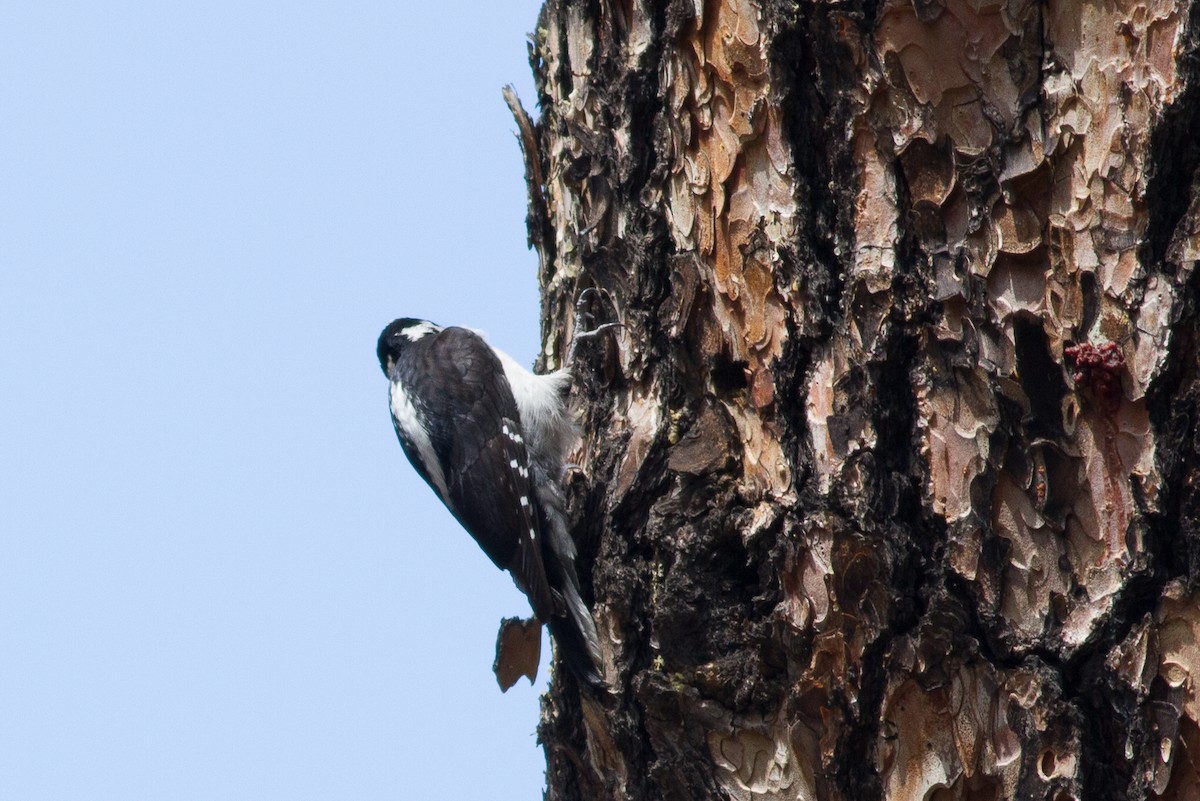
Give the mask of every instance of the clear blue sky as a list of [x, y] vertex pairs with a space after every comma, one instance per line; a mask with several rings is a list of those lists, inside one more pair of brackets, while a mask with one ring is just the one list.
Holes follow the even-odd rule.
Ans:
[[539, 686], [499, 693], [490, 670], [498, 619], [529, 610], [508, 576], [495, 569], [411, 470], [394, 438], [373, 346], [380, 328], [398, 315], [478, 326], [524, 364], [533, 361], [538, 337], [536, 258], [526, 249], [521, 159], [500, 87], [512, 81], [529, 107], [535, 100], [525, 51], [538, 3], [267, 3], [55, 2], [6, 2], [0, 33], [0, 798], [13, 801], [213, 799], [539, 799], [545, 762], [535, 743]]

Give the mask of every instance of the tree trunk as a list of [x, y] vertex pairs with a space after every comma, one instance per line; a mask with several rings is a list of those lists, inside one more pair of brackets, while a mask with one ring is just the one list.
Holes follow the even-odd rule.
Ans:
[[530, 237], [543, 259], [545, 363], [561, 360], [581, 289], [602, 289], [594, 310], [624, 322], [616, 336], [580, 346], [577, 396], [584, 438], [569, 487], [586, 582], [604, 644], [613, 699], [588, 698], [560, 671], [542, 710], [549, 799], [1007, 799], [1200, 798], [1200, 379], [1197, 368], [1200, 231], [1200, 4], [1145, 0], [1037, 4], [1029, 0], [893, 0], [850, 2], [580, 0], [548, 0], [531, 47], [543, 115], [522, 137], [530, 180]]

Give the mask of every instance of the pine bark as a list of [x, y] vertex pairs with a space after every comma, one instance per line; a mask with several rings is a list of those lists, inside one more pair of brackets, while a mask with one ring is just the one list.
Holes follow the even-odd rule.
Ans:
[[546, 367], [563, 359], [580, 290], [594, 286], [596, 319], [619, 318], [624, 328], [579, 348], [576, 397], [584, 437], [569, 484], [584, 577], [604, 644], [612, 699], [589, 698], [560, 670], [542, 709], [549, 799], [1091, 799], [1200, 798], [1200, 373], [1197, 369], [1200, 221], [1200, 3], [1139, 0], [1034, 3], [1030, 0], [894, 0], [790, 3], [779, 0], [548, 0], [530, 47], [542, 114], [522, 134], [530, 187], [529, 238], [540, 254]]

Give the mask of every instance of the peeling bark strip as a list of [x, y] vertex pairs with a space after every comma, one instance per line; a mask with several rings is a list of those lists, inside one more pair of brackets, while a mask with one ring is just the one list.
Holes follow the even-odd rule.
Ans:
[[1200, 373], [1197, 368], [1200, 229], [1200, 3], [1135, 0], [1038, 4], [1028, 0], [879, 0], [875, 2], [548, 0], [531, 47], [542, 118], [521, 130], [531, 188], [530, 235], [542, 258], [547, 362], [562, 354], [576, 295], [586, 286], [601, 288], [624, 324], [616, 342], [581, 354], [591, 380], [578, 390], [584, 436], [572, 507], [615, 698], [583, 699], [561, 674], [542, 708], [550, 799], [1178, 799], [1200, 797]]

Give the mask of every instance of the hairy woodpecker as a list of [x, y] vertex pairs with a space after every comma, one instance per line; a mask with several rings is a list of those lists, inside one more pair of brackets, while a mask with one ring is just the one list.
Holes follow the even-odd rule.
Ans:
[[390, 381], [390, 411], [396, 434], [413, 467], [496, 565], [510, 572], [540, 621], [548, 625], [563, 658], [581, 682], [592, 688], [604, 687], [598, 670], [600, 650], [594, 622], [581, 596], [575, 564], [576, 548], [568, 530], [561, 480], [565, 456], [575, 432], [564, 402], [570, 382], [569, 367], [544, 375], [533, 374], [468, 328], [438, 326], [427, 321], [403, 317], [389, 324], [379, 336], [377, 351], [380, 366]]

